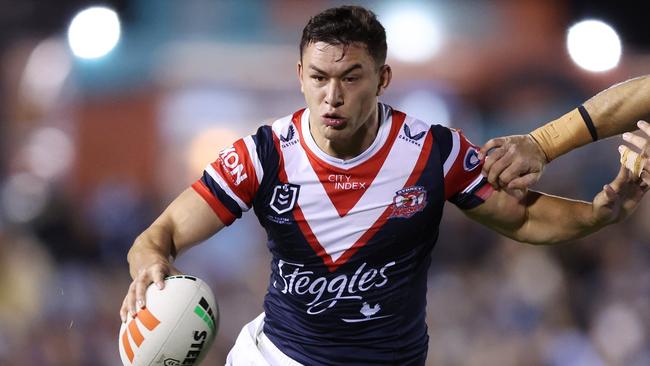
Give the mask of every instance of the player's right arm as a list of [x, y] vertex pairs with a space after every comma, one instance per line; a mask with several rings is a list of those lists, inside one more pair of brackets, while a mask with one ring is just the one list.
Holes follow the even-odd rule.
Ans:
[[546, 164], [552, 160], [574, 149], [600, 139], [636, 129], [637, 121], [650, 119], [650, 76], [643, 76], [620, 83], [609, 88], [592, 97], [583, 104], [582, 111], [576, 109], [526, 135], [515, 135], [491, 139], [482, 148], [480, 152], [486, 156], [483, 172], [493, 186], [514, 189], [523, 189], [535, 183], [539, 178]]
[[220, 151], [216, 160], [206, 166], [202, 176], [174, 200], [149, 228], [144, 231], [135, 241], [127, 256], [131, 275], [133, 279], [120, 311], [121, 319], [125, 320], [129, 312], [135, 314], [137, 310], [145, 305], [145, 290], [152, 282], [163, 288], [165, 275], [180, 273], [172, 265], [173, 259], [192, 246], [210, 237], [226, 226], [231, 224], [251, 207], [263, 177], [265, 168], [273, 167], [277, 162], [266, 157], [274, 154], [275, 146], [270, 126], [264, 126], [259, 128], [256, 134], [238, 140]]
[[207, 202], [192, 188], [188, 188], [178, 196], [150, 226], [136, 238], [127, 256], [131, 276], [133, 280], [120, 310], [121, 321], [126, 321], [128, 313], [135, 314], [137, 310], [145, 305], [145, 290], [153, 282], [161, 289], [164, 285], [164, 278], [168, 275], [179, 274], [178, 270], [173, 266], [173, 259], [186, 250], [208, 238], [222, 229], [225, 225], [213, 211]]

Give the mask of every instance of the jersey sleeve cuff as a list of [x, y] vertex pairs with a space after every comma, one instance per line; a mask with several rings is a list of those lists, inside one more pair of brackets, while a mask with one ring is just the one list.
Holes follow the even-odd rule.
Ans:
[[224, 224], [228, 226], [232, 224], [236, 217], [217, 199], [212, 195], [210, 191], [203, 183], [199, 178], [191, 187], [208, 203], [208, 204], [215, 213]]

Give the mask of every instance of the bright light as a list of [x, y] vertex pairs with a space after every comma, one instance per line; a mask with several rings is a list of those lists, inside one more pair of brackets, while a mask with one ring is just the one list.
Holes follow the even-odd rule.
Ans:
[[446, 102], [436, 93], [424, 90], [417, 90], [407, 94], [397, 103], [396, 107], [401, 110], [408, 110], [410, 115], [427, 122], [431, 124], [440, 124], [448, 126], [451, 118], [451, 112]]
[[194, 137], [190, 143], [190, 147], [186, 156], [191, 176], [193, 178], [199, 175], [203, 171], [207, 164], [214, 160], [220, 150], [228, 146], [237, 140], [238, 134], [232, 129], [215, 127], [203, 131]]
[[34, 131], [30, 137], [24, 149], [25, 159], [32, 175], [47, 180], [56, 178], [64, 174], [69, 168], [74, 158], [74, 148], [73, 143], [69, 136], [63, 131], [59, 129], [51, 127], [44, 127]]
[[48, 191], [47, 184], [39, 178], [27, 173], [20, 173], [9, 177], [0, 191], [0, 197], [1, 203], [8, 220], [12, 222], [19, 223], [27, 222], [37, 217], [44, 209], [48, 199]]
[[108, 8], [102, 7], [91, 7], [80, 12], [74, 17], [68, 29], [68, 42], [74, 54], [78, 57], [86, 59], [92, 59], [102, 57], [111, 51], [116, 45], [120, 37], [120, 23], [116, 12]]
[[39, 43], [32, 52], [26, 64], [21, 83], [21, 90], [22, 96], [44, 110], [51, 108], [59, 95], [72, 66], [71, 56], [63, 41], [58, 39], [48, 39]]
[[621, 56], [622, 50], [620, 38], [614, 29], [606, 23], [596, 20], [586, 20], [575, 24], [569, 29], [567, 37], [567, 43], [568, 51], [573, 61], [579, 66], [587, 70], [596, 72], [607, 71], [617, 66]]
[[428, 13], [427, 9], [398, 7], [386, 12], [386, 16], [382, 17], [387, 36], [388, 50], [391, 55], [400, 61], [417, 63], [427, 61], [439, 51], [442, 44], [442, 33], [437, 24]]

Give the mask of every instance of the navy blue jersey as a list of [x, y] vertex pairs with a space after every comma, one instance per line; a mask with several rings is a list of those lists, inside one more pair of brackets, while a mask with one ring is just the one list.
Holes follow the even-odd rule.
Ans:
[[264, 332], [279, 349], [297, 361], [307, 365], [335, 364], [358, 365], [382, 364], [391, 365], [423, 364], [426, 358], [428, 339], [425, 319], [427, 270], [430, 264], [430, 253], [436, 242], [444, 203], [448, 200], [465, 210], [479, 205], [492, 191], [482, 174], [478, 151], [459, 131], [422, 122], [380, 103], [380, 126], [376, 139], [364, 153], [350, 160], [333, 159], [318, 148], [309, 131], [309, 110], [303, 110], [259, 128], [256, 134], [243, 138], [220, 152], [218, 159], [207, 167], [202, 177], [193, 186], [226, 225], [231, 223], [252, 207], [268, 235], [268, 247], [273, 256], [271, 274], [264, 305], [266, 315]]

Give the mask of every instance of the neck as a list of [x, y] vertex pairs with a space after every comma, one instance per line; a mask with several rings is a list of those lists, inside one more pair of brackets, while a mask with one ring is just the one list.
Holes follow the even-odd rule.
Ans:
[[312, 118], [319, 118], [310, 113], [309, 121], [310, 131], [317, 146], [325, 153], [333, 157], [344, 160], [349, 160], [359, 155], [369, 148], [377, 136], [379, 127], [379, 116], [378, 109], [376, 106], [366, 122], [359, 126], [358, 129], [349, 135], [340, 136], [340, 133], [329, 138], [319, 131], [318, 128], [313, 127], [317, 122], [312, 122]]

